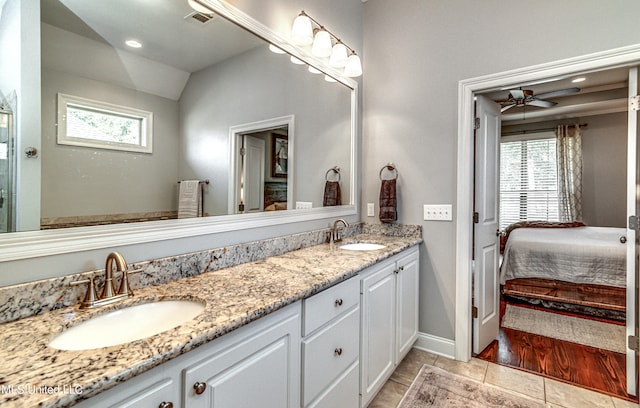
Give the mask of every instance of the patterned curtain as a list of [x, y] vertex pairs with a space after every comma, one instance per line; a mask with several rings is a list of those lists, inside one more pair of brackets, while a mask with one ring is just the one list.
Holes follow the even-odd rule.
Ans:
[[557, 143], [558, 179], [559, 201], [559, 211], [560, 221], [565, 222], [582, 221], [582, 145], [580, 127], [576, 124], [575, 126], [567, 125], [559, 125], [556, 131]]

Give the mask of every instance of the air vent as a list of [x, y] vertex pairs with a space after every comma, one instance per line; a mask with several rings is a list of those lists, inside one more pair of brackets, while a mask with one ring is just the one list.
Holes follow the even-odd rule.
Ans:
[[213, 20], [215, 19], [215, 15], [211, 14], [207, 14], [196, 11], [186, 15], [184, 19], [191, 22], [199, 24], [207, 24]]

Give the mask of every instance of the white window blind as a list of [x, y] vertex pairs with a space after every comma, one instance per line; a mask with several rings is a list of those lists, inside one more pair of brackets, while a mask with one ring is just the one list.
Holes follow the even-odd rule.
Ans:
[[556, 146], [556, 137], [542, 138], [501, 142], [500, 172], [500, 228], [504, 228], [510, 224], [520, 221], [535, 220], [559, 221]]

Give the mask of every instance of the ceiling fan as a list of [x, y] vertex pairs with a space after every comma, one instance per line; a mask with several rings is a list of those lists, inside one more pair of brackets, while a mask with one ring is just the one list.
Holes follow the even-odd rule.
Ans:
[[576, 93], [580, 91], [580, 88], [575, 87], [571, 88], [544, 93], [537, 95], [534, 94], [533, 90], [525, 89], [514, 89], [510, 90], [507, 99], [495, 101], [502, 106], [501, 113], [515, 106], [522, 106], [529, 105], [538, 107], [547, 108], [555, 106], [558, 103], [553, 101], [543, 100], [546, 98], [551, 98], [568, 94]]

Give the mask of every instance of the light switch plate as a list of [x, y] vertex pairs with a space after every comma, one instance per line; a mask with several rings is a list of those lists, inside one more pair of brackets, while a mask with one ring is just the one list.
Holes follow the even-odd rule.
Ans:
[[373, 217], [375, 213], [375, 204], [373, 203], [367, 203], [367, 216], [369, 217]]
[[300, 202], [296, 201], [296, 209], [311, 209], [312, 207], [312, 202]]
[[424, 205], [423, 210], [424, 216], [424, 220], [450, 221], [452, 221], [452, 204], [440, 204], [438, 205]]

